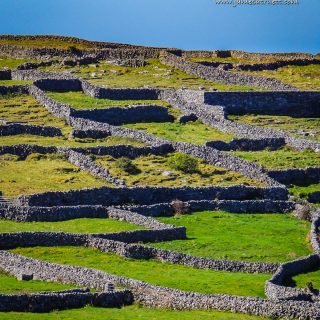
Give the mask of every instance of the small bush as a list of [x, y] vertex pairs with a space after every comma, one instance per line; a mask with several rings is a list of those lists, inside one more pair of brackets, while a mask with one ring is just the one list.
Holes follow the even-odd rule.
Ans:
[[124, 157], [120, 157], [122, 158], [118, 158], [115, 162], [115, 165], [117, 168], [122, 170], [130, 174], [136, 174], [140, 173], [140, 171], [136, 166], [136, 165], [132, 163], [132, 161], [128, 158]]
[[180, 200], [175, 200], [171, 202], [171, 205], [173, 209], [175, 215], [182, 215], [190, 213], [190, 209], [188, 204]]
[[194, 173], [198, 171], [198, 160], [195, 158], [191, 156], [181, 153], [176, 153], [175, 155], [171, 157], [167, 160], [167, 164], [173, 169], [181, 171], [185, 173]]
[[0, 163], [2, 159], [3, 162], [4, 161], [18, 161], [20, 160], [19, 156], [11, 154], [4, 154], [0, 156]]
[[79, 51], [79, 49], [75, 46], [69, 46], [68, 50], [69, 49], [70, 52], [71, 50], [71, 53], [78, 53]]

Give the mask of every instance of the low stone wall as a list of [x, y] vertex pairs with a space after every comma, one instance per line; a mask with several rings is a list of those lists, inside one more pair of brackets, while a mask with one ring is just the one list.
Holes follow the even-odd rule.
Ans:
[[89, 130], [79, 130], [75, 129], [77, 130], [72, 130], [71, 135], [74, 138], [79, 138], [83, 139], [87, 138], [98, 139], [102, 139], [111, 136], [111, 133], [108, 131]]
[[160, 56], [160, 61], [164, 64], [171, 66], [184, 71], [189, 74], [195, 75], [206, 80], [216, 82], [220, 82], [227, 85], [234, 85], [251, 86], [270, 89], [275, 90], [297, 90], [297, 88], [287, 84], [285, 84], [275, 79], [252, 75], [237, 73], [226, 71], [216, 68], [201, 65], [197, 63], [191, 62], [170, 52], [165, 52]]
[[[272, 213], [285, 213], [292, 212], [295, 208], [295, 203], [290, 201], [268, 200], [192, 200], [184, 202], [190, 212], [213, 211], [224, 211], [232, 213], [241, 214], [259, 213], [263, 214]], [[133, 211], [141, 214], [147, 216], [157, 217], [162, 216], [171, 216], [175, 214], [174, 208], [171, 203], [159, 203], [159, 204], [136, 206], [121, 206], [126, 210]]]
[[310, 255], [308, 257], [282, 264], [277, 271], [270, 280], [266, 282], [265, 293], [269, 299], [290, 300], [299, 300], [312, 301], [317, 298], [318, 295], [311, 291], [307, 289], [292, 288], [284, 286], [285, 280], [294, 276], [298, 274], [310, 272], [317, 268], [319, 268], [320, 264], [320, 255]]
[[70, 220], [74, 219], [83, 218], [108, 218], [108, 213], [106, 208], [102, 206], [75, 206], [71, 207], [69, 206], [47, 207], [34, 207], [14, 205], [9, 203], [1, 202], [0, 205], [0, 219], [12, 220], [29, 222], [34, 221], [44, 221], [49, 222]]
[[310, 193], [308, 196], [308, 202], [313, 203], [320, 203], [320, 192], [318, 191], [316, 192]]
[[35, 81], [43, 79], [59, 79], [63, 80], [68, 79], [74, 79], [74, 78], [71, 74], [64, 72], [51, 72], [39, 70], [11, 70], [11, 74], [12, 80], [19, 80], [17, 81], [26, 80], [30, 80]]
[[24, 159], [29, 155], [33, 153], [39, 153], [43, 154], [52, 153], [57, 153], [58, 151], [58, 147], [47, 147], [35, 145], [27, 145], [21, 144], [21, 145], [1, 146], [0, 147], [0, 155], [7, 154], [12, 154], [18, 156], [22, 159]]
[[88, 147], [84, 148], [74, 147], [70, 148], [70, 149], [80, 153], [98, 155], [107, 155], [111, 156], [115, 158], [126, 157], [133, 159], [141, 156], [145, 156], [150, 154], [155, 155], [165, 155], [169, 153], [174, 151], [174, 150], [171, 144], [165, 144], [157, 146], [136, 147], [129, 145], [120, 145], [101, 147], [100, 146], [96, 147]]
[[95, 307], [114, 308], [119, 308], [125, 305], [129, 305], [133, 303], [133, 297], [131, 292], [127, 290], [111, 292], [92, 293], [87, 290], [68, 290], [70, 291], [47, 292], [43, 292], [27, 294], [9, 294], [11, 295], [0, 294], [0, 312], [22, 312], [45, 313], [57, 310], [73, 309], [86, 307], [87, 304]]
[[34, 84], [37, 87], [42, 90], [60, 92], [77, 91], [81, 91], [81, 83], [78, 79], [74, 78], [66, 77], [67, 78], [62, 77], [50, 79], [44, 77], [39, 80], [35, 81]]
[[[95, 205], [97, 206], [84, 205], [78, 206], [56, 206], [52, 207], [30, 206], [21, 206], [3, 202], [0, 205], [0, 219], [14, 220], [19, 221], [46, 221], [48, 222], [69, 220], [81, 218], [102, 218], [111, 217], [107, 207]], [[294, 203], [289, 201], [261, 200], [243, 200], [239, 201], [235, 200], [200, 200], [198, 201], [186, 201], [185, 203], [191, 212], [196, 212], [214, 210], [218, 210], [234, 213], [283, 213], [294, 211]], [[144, 216], [150, 216], [154, 217], [163, 216], [171, 216], [175, 214], [174, 210], [171, 203], [158, 203], [160, 204], [136, 206], [118, 206], [123, 209], [138, 213]], [[140, 225], [140, 220], [135, 222]]]
[[320, 64], [320, 60], [318, 59], [296, 59], [292, 60], [282, 60], [274, 62], [265, 63], [249, 64], [236, 64], [235, 68], [242, 71], [255, 71], [272, 70], [276, 70], [283, 67], [290, 66], [302, 66], [315, 65]]
[[[248, 139], [271, 139], [269, 138], [285, 139], [285, 143], [298, 150], [311, 149], [315, 151], [320, 150], [320, 143], [315, 141], [294, 138], [282, 131], [259, 127], [231, 121], [226, 119], [227, 114], [225, 106], [217, 105], [209, 105], [205, 103], [205, 92], [186, 90], [166, 90], [161, 92], [161, 98], [169, 103], [173, 106], [178, 108], [184, 112], [189, 113], [194, 113], [202, 122], [218, 129], [224, 132]], [[229, 93], [223, 93], [226, 98]], [[312, 94], [311, 92], [306, 92], [307, 95]], [[234, 100], [236, 106], [239, 102]], [[231, 92], [231, 94], [238, 94], [235, 92]], [[305, 92], [301, 92], [302, 96]], [[241, 92], [245, 94], [247, 92]]]
[[[31, 85], [30, 87], [29, 85], [29, 92], [38, 102], [38, 103], [47, 108], [49, 112], [58, 117], [68, 120], [73, 110], [68, 104], [62, 104], [47, 96], [44, 91], [43, 91], [36, 86], [35, 85]], [[67, 83], [72, 83], [68, 81], [67, 81]]]
[[28, 94], [28, 87], [24, 85], [14, 85], [10, 86], [0, 86], [0, 95], [14, 94], [15, 93]]
[[199, 200], [210, 200], [214, 199], [225, 200], [247, 200], [254, 199], [287, 200], [288, 196], [288, 192], [285, 188], [279, 187], [260, 188], [241, 185], [226, 187], [220, 187], [216, 186], [208, 187], [150, 187], [112, 188], [107, 187], [69, 191], [65, 192], [48, 192], [26, 196], [19, 197], [19, 205], [40, 206], [44, 206], [48, 207], [64, 205], [65, 206], [90, 205], [100, 205], [109, 206], [130, 204], [133, 205], [147, 205], [161, 203], [168, 203], [174, 200], [178, 199], [182, 201]]
[[1, 125], [0, 128], [0, 136], [9, 136], [13, 135], [26, 134], [42, 136], [53, 137], [58, 136], [62, 136], [62, 133], [60, 129], [55, 127], [46, 126], [30, 125], [19, 123], [7, 123], [9, 124]]
[[279, 182], [283, 184], [288, 185], [293, 184], [297, 186], [307, 186], [312, 184], [316, 184], [320, 182], [320, 167], [308, 167], [310, 168], [300, 169], [294, 169], [278, 170], [274, 170], [268, 171], [268, 175]]
[[80, 79], [81, 83], [82, 89], [84, 93], [95, 98], [101, 99], [120, 100], [157, 100], [159, 95], [160, 91], [156, 89], [142, 88], [105, 88], [92, 84], [87, 81]]
[[11, 80], [11, 70], [0, 70], [0, 80]]
[[211, 51], [191, 50], [189, 51], [181, 51], [179, 54], [186, 58], [236, 58], [246, 60], [255, 60], [259, 62], [262, 60], [274, 60], [283, 61], [289, 60], [294, 62], [296, 60], [303, 59], [312, 60], [316, 56], [308, 53], [300, 53], [302, 52], [296, 53], [255, 53], [237, 50], [215, 50]]
[[168, 113], [168, 108], [162, 106], [154, 105], [133, 105], [126, 107], [111, 107], [95, 109], [85, 110], [76, 110], [72, 112], [72, 116], [91, 120], [100, 122], [104, 122], [109, 124], [118, 126], [129, 123], [150, 122], [172, 122], [174, 119], [174, 117]]
[[92, 175], [96, 177], [100, 178], [109, 182], [116, 186], [120, 187], [124, 187], [126, 185], [124, 181], [114, 177], [112, 175], [109, 171], [93, 161], [90, 157], [75, 151], [71, 150], [67, 150], [63, 151], [59, 151], [64, 154], [65, 154], [69, 162], [77, 166], [82, 170], [89, 172]]
[[310, 242], [312, 246], [313, 251], [317, 254], [320, 255], [320, 243], [319, 239], [320, 215], [320, 209], [316, 209], [314, 213], [313, 211], [312, 214], [311, 218], [312, 222], [310, 234]]
[[247, 114], [256, 114], [281, 115], [299, 117], [320, 117], [320, 92], [312, 91], [301, 91], [296, 92], [292, 91], [282, 92], [267, 91], [255, 92], [252, 91], [248, 92], [243, 91], [239, 92], [219, 92], [203, 92], [204, 104], [215, 106], [220, 105], [224, 106], [225, 110], [228, 114], [234, 114], [238, 115]]
[[273, 71], [283, 67], [290, 66], [306, 66], [311, 65], [320, 64], [320, 59], [293, 59], [289, 60], [283, 60], [272, 62], [246, 64], [240, 63], [233, 63], [214, 61], [202, 61], [196, 62], [204, 66], [219, 68], [223, 70], [231, 70], [233, 69], [239, 71], [258, 71], [269, 70]]
[[221, 141], [208, 141], [205, 145], [212, 148], [222, 151], [233, 151], [237, 150], [242, 151], [256, 151], [268, 149], [275, 150], [279, 149], [285, 145], [285, 138], [269, 138], [253, 139], [249, 139], [243, 138], [241, 139], [234, 139], [228, 143]]
[[320, 312], [317, 306], [311, 303], [306, 302], [286, 301], [278, 301], [249, 297], [241, 297], [229, 295], [210, 294], [203, 294], [192, 292], [186, 292], [174, 289], [158, 286], [127, 278], [113, 275], [97, 270], [73, 266], [67, 266], [51, 263], [44, 262], [10, 253], [4, 251], [0, 251], [0, 267], [10, 274], [15, 275], [22, 272], [27, 273], [32, 273], [35, 279], [47, 281], [56, 281], [66, 283], [70, 283], [100, 289], [104, 288], [106, 284], [110, 282], [130, 288], [133, 294], [134, 300], [147, 307], [166, 308], [179, 310], [188, 309], [211, 309], [238, 312], [277, 318], [286, 317], [305, 319], [310, 319], [320, 317]]

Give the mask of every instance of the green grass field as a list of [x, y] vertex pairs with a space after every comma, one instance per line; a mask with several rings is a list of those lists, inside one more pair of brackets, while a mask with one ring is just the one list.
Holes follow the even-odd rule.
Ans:
[[95, 187], [108, 186], [108, 182], [95, 178], [88, 173], [82, 171], [77, 167], [73, 165], [63, 158], [63, 156], [54, 154], [50, 155], [31, 154], [24, 160], [19, 160], [17, 156], [9, 155], [4, 155], [0, 156], [0, 174], [1, 190], [5, 196], [16, 196], [22, 194], [29, 194], [48, 191], [62, 191], [72, 189], [91, 188]]
[[168, 140], [173, 141], [177, 141], [195, 144], [203, 144], [208, 141], [219, 140], [228, 142], [234, 138], [234, 136], [220, 131], [214, 128], [208, 126], [199, 121], [194, 122], [190, 122], [183, 124], [177, 122], [151, 123], [144, 123], [128, 124], [124, 125], [124, 127], [133, 129], [142, 130]]
[[207, 90], [214, 88], [222, 91], [243, 90], [262, 90], [258, 88], [245, 86], [229, 86], [214, 82], [207, 81], [198, 77], [187, 74], [180, 70], [164, 65], [157, 59], [149, 59], [147, 65], [143, 67], [135, 68], [111, 65], [106, 62], [102, 62], [85, 66], [75, 67], [60, 67], [55, 66], [42, 68], [51, 71], [58, 71], [67, 70], [73, 73], [77, 76], [81, 77], [93, 83], [110, 87], [142, 87], [147, 86], [159, 88], [179, 88], [184, 87], [197, 90], [201, 87]]
[[[26, 62], [34, 62], [37, 60], [31, 59], [16, 58], [0, 57], [0, 70], [8, 68], [9, 69], [15, 69], [20, 65]], [[0, 45], [2, 42], [2, 40], [0, 40]]]
[[207, 270], [203, 270], [151, 260], [136, 260], [123, 258], [114, 254], [102, 253], [96, 250], [82, 247], [35, 247], [33, 248], [20, 248], [12, 250], [13, 252], [39, 259], [52, 262], [93, 268], [117, 275], [124, 276], [154, 284], [189, 291], [193, 291], [205, 293], [222, 293], [249, 296], [255, 296], [264, 297], [264, 282], [271, 276], [266, 274], [257, 274], [235, 273]]
[[314, 288], [319, 290], [320, 288], [320, 270], [316, 270], [309, 273], [306, 273], [295, 276], [291, 279], [288, 279], [289, 285], [300, 288], [307, 288], [307, 283], [311, 281], [314, 287]]
[[[141, 156], [131, 161], [136, 167], [138, 169], [136, 173], [131, 174], [116, 166], [116, 159], [110, 156], [102, 156], [96, 157], [96, 162], [109, 170], [112, 175], [118, 178], [125, 180], [128, 186], [142, 185], [159, 186], [178, 186], [182, 185], [197, 186], [224, 185], [222, 186], [244, 183], [250, 185], [261, 185], [260, 183], [245, 177], [235, 172], [222, 168], [213, 166], [198, 158], [198, 171], [194, 173], [185, 173], [180, 170], [172, 169], [168, 163], [175, 153], [172, 153], [164, 156], [149, 155], [147, 156]], [[176, 176], [166, 176], [161, 173], [166, 171], [170, 171]]]
[[113, 136], [101, 139], [81, 138], [71, 138], [66, 136], [56, 137], [46, 137], [42, 136], [28, 135], [25, 134], [23, 135], [5, 136], [1, 137], [0, 145], [9, 145], [26, 144], [30, 144], [44, 146], [55, 146], [78, 147], [90, 147], [101, 146], [124, 145], [130, 145], [138, 147], [146, 145], [145, 144], [136, 140], [129, 138], [125, 138]]
[[265, 127], [284, 131], [298, 138], [305, 139], [310, 139], [320, 141], [320, 118], [295, 118], [287, 116], [281, 116], [259, 115], [244, 115], [238, 116], [230, 115], [227, 117], [231, 120], [256, 126]]
[[298, 168], [313, 167], [320, 167], [320, 153], [317, 153], [310, 150], [305, 150], [300, 152], [288, 147], [286, 147], [275, 151], [271, 151], [267, 150], [254, 152], [245, 152], [239, 151], [235, 152], [231, 152], [232, 155], [238, 156], [246, 160], [256, 162], [260, 164], [269, 170], [276, 169]]
[[44, 107], [38, 104], [31, 96], [23, 94], [13, 94], [11, 95], [0, 95], [0, 119], [12, 122], [20, 122], [32, 125], [41, 125], [58, 127], [62, 130], [63, 136], [59, 137], [47, 137], [31, 135], [18, 135], [1, 137], [0, 141], [0, 145], [29, 144], [35, 144], [45, 146], [66, 146], [75, 147], [98, 146], [104, 146], [120, 144], [126, 144], [138, 146], [143, 146], [144, 144], [130, 138], [112, 137], [108, 137], [104, 139], [83, 139], [71, 138], [70, 135], [72, 129], [64, 120], [54, 116]]
[[305, 90], [315, 90], [320, 91], [320, 65], [310, 65], [308, 66], [288, 66], [278, 69], [274, 71], [267, 71], [247, 72], [250, 74], [254, 74], [267, 77], [271, 77], [277, 79], [281, 81], [295, 86], [300, 89]]
[[96, 46], [93, 44], [88, 43], [84, 42], [79, 43], [70, 41], [49, 38], [47, 39], [42, 38], [40, 39], [0, 39], [0, 44], [6, 44], [23, 46], [40, 47], [54, 48], [61, 49], [68, 49], [72, 46], [78, 49], [94, 49]]
[[[76, 285], [68, 285], [57, 283], [42, 281], [35, 280], [25, 281], [19, 281], [14, 277], [5, 273], [0, 270], [0, 294], [25, 294], [34, 292], [47, 291], [55, 291], [76, 288]], [[0, 313], [0, 318], [2, 318], [2, 313]]]
[[57, 127], [61, 129], [65, 135], [69, 134], [72, 129], [64, 120], [54, 116], [44, 107], [38, 104], [36, 100], [32, 97], [28, 95], [22, 94], [10, 94], [6, 95], [0, 95], [0, 118], [8, 121], [15, 122], [21, 122], [29, 124], [38, 125], [44, 125]]
[[118, 320], [130, 320], [134, 319], [141, 320], [173, 320], [177, 319], [194, 320], [235, 320], [233, 319], [242, 320], [261, 320], [266, 318], [259, 317], [242, 314], [231, 313], [215, 311], [204, 311], [200, 310], [192, 311], [179, 311], [159, 309], [144, 308], [138, 305], [133, 305], [119, 309], [86, 307], [82, 309], [77, 309], [62, 311], [57, 311], [50, 313], [39, 314], [31, 313], [18, 313], [14, 312], [6, 313], [0, 313], [1, 320], [10, 320], [13, 318], [24, 320], [41, 320], [45, 319], [52, 320], [77, 320], [82, 319], [103, 320], [107, 319]]
[[215, 211], [209, 212], [194, 213], [190, 215], [182, 215], [166, 218], [159, 218], [161, 222], [187, 227], [187, 232], [188, 240], [178, 240], [150, 245], [161, 248], [183, 252], [197, 256], [208, 257], [216, 259], [251, 261], [282, 262], [294, 259], [311, 253], [310, 245], [308, 240], [308, 236], [310, 229], [310, 223], [308, 222], [296, 219], [290, 214], [235, 214]]
[[314, 185], [304, 186], [296, 186], [289, 188], [290, 193], [291, 193], [296, 196], [302, 198], [307, 198], [307, 196], [311, 193], [316, 192], [320, 192], [320, 184], [312, 184]]
[[25, 85], [33, 83], [31, 82], [33, 81], [25, 80], [0, 80], [0, 86], [8, 86], [21, 85]]
[[100, 99], [94, 98], [85, 94], [82, 92], [71, 91], [69, 92], [47, 92], [47, 95], [55, 100], [63, 103], [70, 104], [73, 108], [78, 109], [84, 109], [103, 108], [116, 106], [119, 107], [126, 107], [132, 105], [141, 105], [145, 104], [156, 105], [168, 106], [168, 103], [160, 100], [120, 100]]
[[19, 222], [8, 220], [0, 220], [0, 228], [1, 232], [57, 232], [80, 233], [110, 233], [133, 230], [139, 229], [143, 229], [143, 227], [137, 226], [121, 221], [105, 218], [82, 218], [80, 219], [75, 219], [66, 221], [52, 222]]

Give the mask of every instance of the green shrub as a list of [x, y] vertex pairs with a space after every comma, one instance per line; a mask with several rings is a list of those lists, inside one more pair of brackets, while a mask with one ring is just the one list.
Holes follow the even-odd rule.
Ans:
[[76, 53], [74, 54], [79, 53], [80, 50], [75, 46], [69, 46], [68, 48], [71, 52], [72, 53]]
[[191, 156], [181, 153], [176, 153], [171, 157], [167, 160], [167, 164], [173, 169], [181, 171], [185, 173], [194, 173], [198, 171], [198, 160], [195, 158]]
[[115, 164], [117, 168], [122, 170], [130, 174], [135, 174], [140, 173], [140, 171], [136, 166], [136, 165], [132, 163], [132, 162], [129, 158], [125, 157], [120, 157], [122, 158], [118, 158], [115, 162]]

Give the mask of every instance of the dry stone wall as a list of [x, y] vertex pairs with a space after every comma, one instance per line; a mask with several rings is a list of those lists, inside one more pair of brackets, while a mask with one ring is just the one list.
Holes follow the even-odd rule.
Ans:
[[100, 289], [105, 287], [106, 283], [110, 282], [130, 288], [135, 300], [145, 306], [160, 308], [167, 308], [180, 310], [187, 309], [212, 309], [246, 313], [277, 318], [286, 317], [305, 319], [315, 319], [320, 316], [319, 309], [313, 304], [308, 302], [288, 301], [284, 302], [280, 301], [274, 301], [250, 297], [242, 297], [227, 295], [209, 295], [183, 291], [162, 287], [131, 279], [112, 275], [92, 269], [72, 266], [67, 266], [51, 263], [44, 262], [30, 258], [24, 257], [3, 251], [0, 251], [0, 267], [10, 274], [14, 275], [22, 271], [26, 273], [32, 273], [36, 279], [48, 281], [59, 281]]
[[134, 205], [147, 205], [161, 203], [168, 203], [178, 199], [182, 201], [199, 200], [210, 200], [214, 199], [225, 200], [247, 200], [254, 199], [287, 200], [288, 196], [288, 191], [282, 187], [271, 187], [265, 188], [253, 187], [242, 185], [236, 185], [228, 187], [220, 187], [216, 186], [208, 187], [149, 187], [145, 186], [126, 188], [112, 188], [106, 187], [91, 189], [77, 190], [65, 192], [48, 192], [26, 196], [19, 197], [19, 205], [40, 206], [51, 207], [63, 205], [66, 206], [89, 205], [98, 205], [109, 206], [129, 204]]
[[231, 85], [250, 86], [270, 89], [275, 90], [297, 90], [296, 88], [290, 85], [281, 82], [272, 78], [267, 78], [259, 76], [245, 74], [235, 73], [211, 67], [201, 65], [197, 63], [191, 62], [170, 52], [164, 52], [161, 57], [160, 60], [162, 63], [176, 68], [184, 71], [189, 74], [195, 75], [206, 80], [216, 82], [220, 82], [227, 85]]
[[119, 308], [125, 305], [129, 305], [133, 303], [133, 297], [131, 292], [127, 290], [114, 292], [110, 292], [92, 293], [87, 290], [74, 290], [55, 292], [42, 292], [30, 294], [7, 295], [1, 294], [0, 297], [0, 312], [21, 312], [44, 313], [59, 310], [82, 308], [88, 305], [96, 307], [111, 308]]
[[46, 126], [30, 125], [19, 123], [8, 123], [0, 126], [0, 136], [9, 136], [13, 135], [26, 134], [42, 136], [54, 137], [57, 136], [62, 136], [62, 133], [60, 129], [55, 127]]

